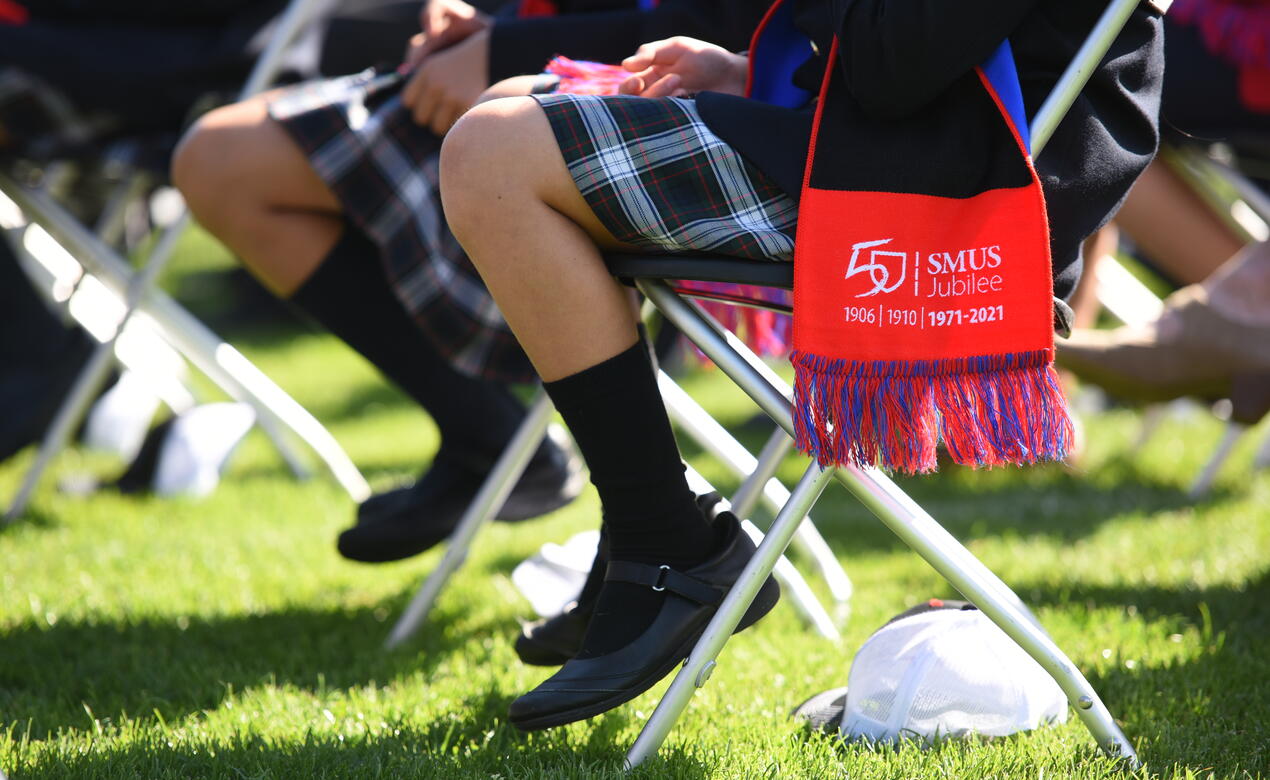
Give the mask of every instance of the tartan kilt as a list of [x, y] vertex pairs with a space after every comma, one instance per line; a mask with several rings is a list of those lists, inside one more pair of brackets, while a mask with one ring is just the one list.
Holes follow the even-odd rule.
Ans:
[[535, 381], [533, 368], [444, 219], [439, 190], [439, 137], [416, 124], [399, 99], [400, 82], [382, 78], [372, 70], [355, 75], [297, 85], [282, 92], [269, 106], [269, 115], [283, 126], [339, 201], [347, 219], [380, 248], [380, 259], [390, 286], [423, 333], [457, 370], [472, 377], [501, 382]]
[[745, 259], [792, 261], [798, 203], [709, 129], [700, 117], [693, 99], [565, 94], [534, 95], [545, 111], [571, 176], [593, 212], [615, 238], [650, 253], [708, 253]]

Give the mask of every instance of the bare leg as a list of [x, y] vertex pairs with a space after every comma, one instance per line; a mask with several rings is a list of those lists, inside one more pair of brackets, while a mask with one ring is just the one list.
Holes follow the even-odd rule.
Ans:
[[631, 347], [636, 341], [635, 318], [623, 289], [609, 274], [601, 260], [600, 247], [619, 247], [618, 242], [594, 216], [567, 170], [546, 117], [532, 98], [508, 98], [480, 105], [466, 114], [446, 137], [441, 158], [442, 198], [449, 224], [481, 274], [507, 320], [544, 381], [555, 381], [597, 364]]
[[266, 112], [267, 95], [214, 110], [199, 120], [182, 141], [174, 155], [172, 176], [199, 222], [225, 244], [277, 295], [288, 298], [316, 269], [337, 241], [344, 227], [339, 203], [289, 136]]
[[1215, 215], [1210, 207], [1164, 163], [1157, 159], [1143, 172], [1115, 220], [1152, 261], [1183, 285], [1201, 281], [1244, 246], [1240, 238]]
[[1095, 325], [1100, 309], [1100, 304], [1097, 297], [1097, 284], [1096, 275], [1097, 267], [1102, 258], [1115, 252], [1118, 242], [1119, 233], [1115, 223], [1109, 223], [1087, 239], [1083, 245], [1083, 273], [1070, 302], [1075, 313], [1074, 327], [1079, 328], [1090, 328]]

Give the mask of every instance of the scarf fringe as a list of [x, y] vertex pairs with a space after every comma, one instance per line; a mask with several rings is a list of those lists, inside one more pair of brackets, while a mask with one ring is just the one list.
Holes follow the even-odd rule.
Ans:
[[[737, 304], [749, 300], [762, 301], [789, 306], [792, 301], [792, 292], [782, 289], [735, 283], [708, 282], [692, 280], [680, 280], [676, 286], [683, 290], [694, 290], [721, 297], [723, 301], [706, 299], [700, 301], [701, 306], [725, 328], [736, 334], [757, 355], [767, 357], [784, 357], [789, 351], [792, 333], [792, 318], [789, 314]], [[697, 351], [698, 356], [706, 363], [705, 355]]]
[[546, 66], [545, 71], [560, 77], [560, 82], [555, 91], [559, 93], [594, 95], [617, 95], [619, 86], [634, 74], [619, 66], [587, 61], [574, 60], [557, 54]]
[[1029, 464], [1065, 458], [1074, 438], [1073, 427], [1049, 349], [1030, 352], [930, 361], [847, 361], [796, 351], [790, 356], [795, 368], [794, 409], [795, 441], [800, 450], [815, 457], [823, 465], [877, 466], [906, 473], [926, 473], [937, 469], [936, 447], [941, 439], [954, 462], [974, 467]]

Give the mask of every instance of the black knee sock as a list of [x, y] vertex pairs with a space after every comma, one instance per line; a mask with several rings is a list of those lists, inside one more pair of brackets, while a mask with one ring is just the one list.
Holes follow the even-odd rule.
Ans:
[[[600, 496], [612, 560], [633, 561], [686, 569], [708, 558], [717, 545], [713, 529], [702, 517], [684, 477], [684, 470], [645, 345], [642, 339], [631, 348], [602, 363], [545, 386], [583, 454]], [[602, 655], [624, 646], [641, 633], [656, 615], [662, 596], [648, 588], [626, 583], [609, 583], [604, 586], [579, 657]]]
[[296, 305], [362, 355], [431, 414], [441, 433], [442, 445], [437, 457], [482, 473], [493, 462], [524, 417], [524, 407], [502, 384], [474, 379], [456, 371], [418, 327], [393, 292], [380, 266], [377, 247], [359, 230], [347, 225], [343, 235], [316, 271], [289, 299]]

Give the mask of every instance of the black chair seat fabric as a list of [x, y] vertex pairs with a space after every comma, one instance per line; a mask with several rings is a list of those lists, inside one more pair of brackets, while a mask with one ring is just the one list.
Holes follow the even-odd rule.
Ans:
[[645, 255], [611, 254], [604, 257], [607, 267], [614, 276], [624, 280], [636, 279], [683, 280], [746, 284], [787, 289], [793, 288], [793, 263], [747, 260], [726, 257], [698, 255]]

